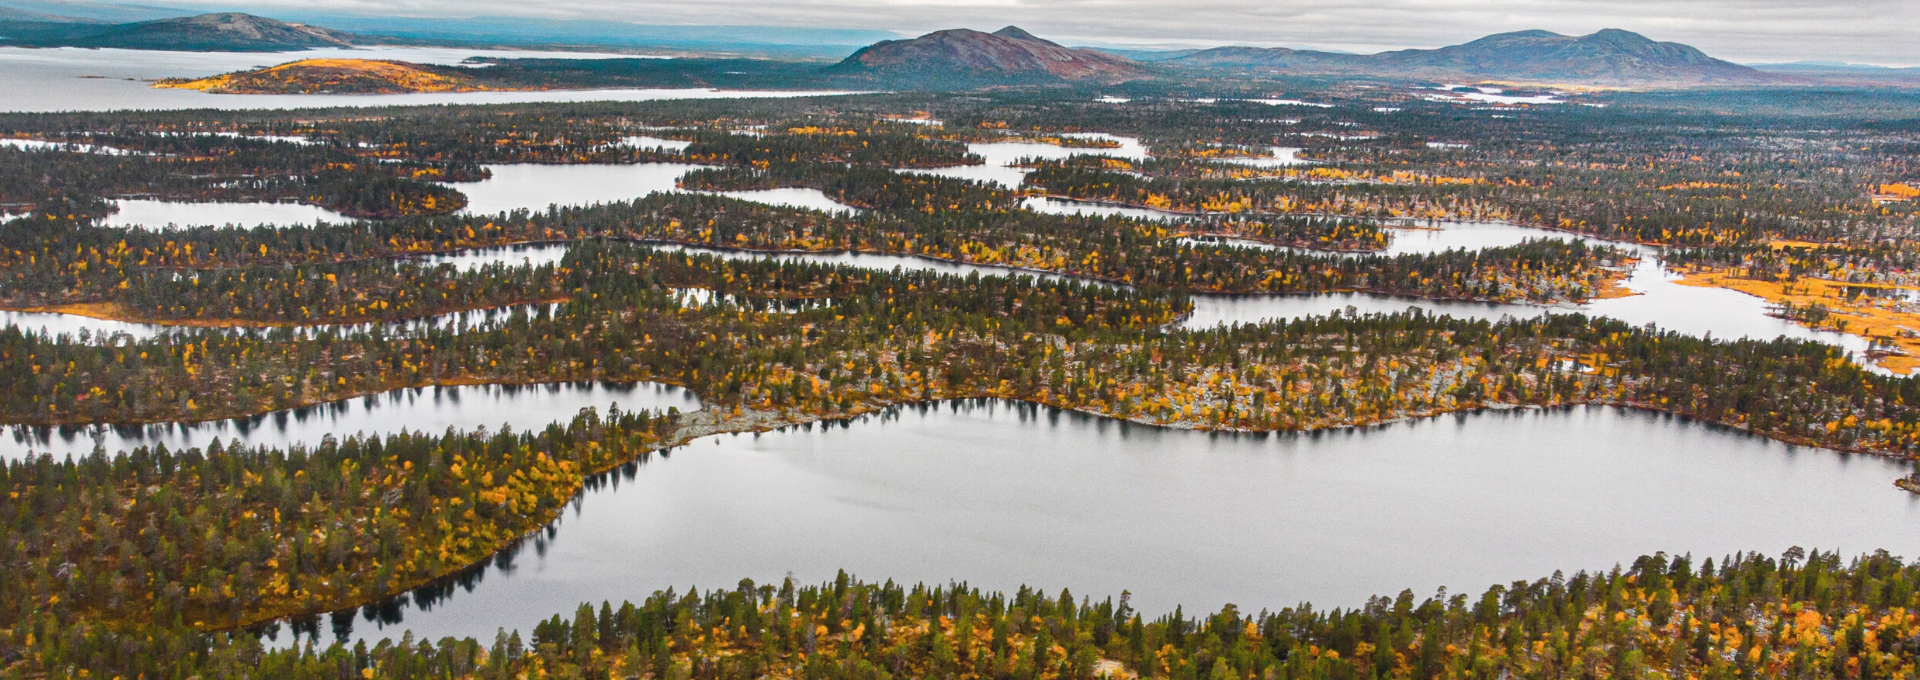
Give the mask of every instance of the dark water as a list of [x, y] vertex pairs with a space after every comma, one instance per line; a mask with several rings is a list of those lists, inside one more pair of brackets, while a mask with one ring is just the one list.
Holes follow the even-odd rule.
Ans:
[[959, 579], [994, 590], [1033, 585], [1102, 597], [1128, 589], [1142, 610], [1284, 607], [1307, 599], [1321, 606], [1355, 606], [1374, 594], [1479, 591], [1492, 584], [1545, 577], [1557, 570], [1604, 569], [1654, 551], [1717, 557], [1748, 549], [1776, 554], [1791, 546], [1920, 554], [1920, 499], [1890, 485], [1905, 467], [1887, 460], [1784, 445], [1734, 431], [1649, 413], [1601, 407], [1448, 416], [1373, 429], [1292, 436], [1232, 436], [1149, 428], [1019, 404], [990, 403], [906, 410], [849, 424], [703, 439], [603, 479], [537, 542], [418, 603], [405, 599], [347, 617], [353, 637], [490, 635], [573, 610], [580, 603], [643, 598], [659, 588], [732, 587], [742, 576], [773, 583], [789, 574], [803, 582], [829, 581], [840, 568], [867, 579], [933, 583]]
[[183, 425], [93, 426], [76, 428], [0, 427], [0, 461], [49, 452], [57, 458], [90, 453], [98, 443], [108, 454], [163, 443], [170, 448], [205, 446], [217, 437], [224, 443], [285, 447], [296, 444], [315, 445], [327, 436], [342, 437], [358, 433], [389, 434], [403, 430], [438, 434], [451, 427], [466, 431], [483, 426], [494, 431], [507, 424], [519, 431], [542, 428], [551, 423], [570, 421], [582, 408], [595, 407], [603, 413], [616, 403], [623, 410], [679, 408], [683, 413], [701, 408], [698, 398], [682, 388], [651, 383], [552, 383], [516, 386], [485, 385], [404, 389], [317, 406], [276, 412], [257, 417]]

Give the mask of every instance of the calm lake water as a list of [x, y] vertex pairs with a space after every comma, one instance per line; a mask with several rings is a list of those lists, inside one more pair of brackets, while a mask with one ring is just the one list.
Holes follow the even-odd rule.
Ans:
[[[685, 172], [709, 166], [671, 163], [619, 164], [515, 164], [486, 166], [493, 172], [490, 178], [477, 182], [445, 184], [469, 197], [462, 214], [492, 215], [515, 210], [544, 211], [553, 205], [577, 206], [633, 200], [658, 192], [680, 192], [676, 183]], [[354, 219], [322, 208], [295, 203], [116, 200], [121, 211], [101, 221], [103, 225], [163, 229], [183, 226], [228, 225], [242, 226], [311, 224], [319, 221], [348, 222]], [[845, 213], [860, 211], [835, 201], [815, 188], [780, 188], [767, 190], [710, 193], [771, 205]]]
[[582, 408], [596, 407], [604, 414], [615, 403], [624, 410], [679, 408], [683, 413], [701, 408], [698, 398], [682, 388], [650, 383], [553, 383], [521, 386], [464, 386], [402, 389], [371, 396], [249, 418], [182, 425], [94, 426], [80, 428], [0, 427], [0, 459], [13, 460], [44, 453], [60, 457], [88, 454], [98, 444], [110, 454], [163, 443], [170, 448], [205, 446], [217, 437], [226, 445], [237, 440], [251, 446], [316, 445], [326, 436], [341, 437], [358, 433], [391, 434], [402, 430], [440, 434], [450, 427], [465, 431], [484, 426], [494, 431], [507, 424], [520, 432], [542, 428], [551, 423], [570, 421]]
[[595, 164], [569, 165], [535, 164], [487, 165], [493, 176], [479, 182], [446, 184], [468, 196], [469, 203], [464, 212], [470, 214], [488, 215], [520, 209], [544, 211], [551, 205], [584, 205], [632, 200], [652, 193], [677, 191], [676, 181], [689, 171], [712, 166], [671, 163], [641, 163], [625, 165]]
[[[680, 192], [676, 182], [687, 172], [711, 166], [671, 163], [642, 163], [627, 165], [554, 165], [532, 164], [488, 165], [493, 176], [480, 182], [446, 184], [467, 195], [470, 201], [464, 213], [486, 215], [516, 210], [543, 211], [553, 205], [585, 205], [633, 200], [658, 192]], [[709, 193], [772, 205], [836, 212], [859, 212], [855, 208], [836, 202], [817, 189], [803, 188], [780, 188], [768, 190]]]
[[668, 99], [790, 97], [850, 94], [836, 91], [731, 91], [708, 89], [629, 89], [369, 95], [219, 95], [187, 90], [151, 88], [152, 81], [173, 77], [201, 77], [313, 58], [385, 59], [449, 65], [474, 56], [588, 58], [632, 58], [637, 55], [535, 52], [454, 48], [375, 47], [268, 53], [208, 53], [66, 48], [46, 49], [0, 47], [0, 91], [9, 95], [0, 101], [0, 112], [38, 112], [92, 110], [221, 108], [226, 109], [284, 109], [344, 106], [377, 106], [595, 101], [642, 101]]
[[1311, 161], [1299, 158], [1298, 153], [1303, 149], [1296, 147], [1288, 147], [1272, 146], [1267, 151], [1269, 156], [1265, 157], [1243, 158], [1231, 158], [1223, 159], [1226, 163], [1265, 168], [1310, 164]]
[[119, 227], [140, 227], [160, 229], [205, 225], [251, 227], [266, 225], [284, 226], [322, 222], [339, 223], [356, 221], [352, 217], [319, 207], [296, 203], [254, 202], [192, 202], [137, 199], [120, 199], [112, 202], [119, 208], [117, 212], [99, 221], [102, 226]]
[[1250, 437], [1129, 426], [1116, 421], [1003, 402], [904, 410], [851, 424], [707, 438], [636, 466], [586, 494], [555, 523], [553, 534], [428, 603], [389, 602], [386, 626], [355, 615], [355, 637], [459, 635], [490, 639], [497, 627], [528, 629], [536, 620], [587, 603], [643, 598], [656, 589], [732, 587], [742, 576], [773, 583], [790, 574], [803, 583], [830, 580], [839, 568], [867, 579], [938, 583], [961, 579], [984, 588], [1011, 590], [1025, 584], [1102, 598], [1128, 589], [1143, 612], [1212, 610], [1229, 601], [1251, 611], [1311, 601], [1321, 607], [1358, 605], [1373, 594], [1481, 591], [1492, 584], [1545, 577], [1556, 570], [1601, 569], [1656, 551], [1717, 558], [1734, 551], [1778, 552], [1795, 545], [1858, 553], [1883, 548], [1905, 555], [1920, 553], [1920, 499], [1890, 485], [1907, 467], [1891, 461], [1783, 445], [1734, 431], [1653, 414], [1602, 407], [1479, 413], [1313, 435]]
[[1030, 170], [1011, 166], [1024, 159], [1056, 160], [1082, 154], [1105, 155], [1145, 161], [1149, 156], [1143, 144], [1136, 138], [1098, 133], [1074, 133], [1061, 136], [1114, 141], [1121, 145], [1117, 148], [1069, 148], [1051, 144], [1022, 142], [970, 143], [966, 145], [970, 152], [982, 156], [986, 161], [981, 165], [959, 166], [924, 169], [905, 169], [901, 172], [933, 175], [995, 183], [1008, 188], [1018, 188]]

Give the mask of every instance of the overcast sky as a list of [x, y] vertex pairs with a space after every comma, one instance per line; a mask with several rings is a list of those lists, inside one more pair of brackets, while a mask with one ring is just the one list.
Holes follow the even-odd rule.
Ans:
[[885, 29], [914, 35], [943, 28], [964, 27], [988, 30], [1015, 23], [1041, 36], [1069, 42], [1120, 44], [1239, 44], [1309, 46], [1363, 52], [1453, 44], [1495, 32], [1537, 28], [1578, 35], [1605, 27], [1639, 31], [1654, 39], [1690, 43], [1715, 56], [1746, 63], [1816, 59], [1920, 66], [1920, 0], [1339, 0], [251, 0], [257, 6], [420, 16], [522, 15], [617, 20], [654, 24], [763, 25]]

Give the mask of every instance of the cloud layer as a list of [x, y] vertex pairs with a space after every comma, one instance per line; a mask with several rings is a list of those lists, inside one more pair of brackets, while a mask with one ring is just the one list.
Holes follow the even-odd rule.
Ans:
[[1716, 56], [1746, 63], [1821, 59], [1900, 65], [1920, 64], [1920, 2], [1909, 0], [1373, 0], [778, 0], [256, 0], [248, 4], [261, 9], [333, 10], [419, 16], [538, 16], [550, 18], [621, 20], [651, 24], [755, 25], [882, 29], [911, 34], [952, 27], [991, 29], [1014, 23], [1045, 37], [1111, 44], [1238, 44], [1310, 46], [1363, 52], [1454, 44], [1496, 32], [1538, 28], [1574, 35], [1615, 27], [1641, 32], [1654, 39], [1690, 43]]

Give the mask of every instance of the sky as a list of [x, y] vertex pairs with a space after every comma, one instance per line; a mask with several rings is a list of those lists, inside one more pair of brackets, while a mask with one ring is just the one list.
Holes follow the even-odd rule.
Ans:
[[629, 21], [650, 24], [756, 25], [893, 30], [909, 35], [956, 27], [992, 30], [1012, 23], [1059, 42], [1116, 46], [1212, 46], [1226, 44], [1308, 47], [1364, 52], [1455, 44], [1492, 33], [1532, 28], [1580, 35], [1606, 27], [1637, 31], [1657, 40], [1688, 43], [1718, 57], [1744, 63], [1826, 60], [1901, 66], [1920, 65], [1920, 0], [1317, 0], [241, 0], [269, 14], [274, 8], [420, 16], [531, 16]]

